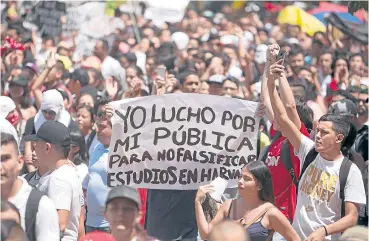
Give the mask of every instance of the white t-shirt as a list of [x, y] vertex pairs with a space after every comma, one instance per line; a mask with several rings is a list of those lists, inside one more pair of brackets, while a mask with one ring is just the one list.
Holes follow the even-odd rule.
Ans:
[[[59, 221], [58, 214], [54, 205], [52, 201], [45, 195], [40, 199], [37, 215], [36, 216], [35, 233], [37, 241], [60, 241], [59, 233], [60, 235], [59, 226]], [[32, 188], [27, 182], [24, 178], [19, 176], [18, 179], [22, 180], [22, 185], [20, 189], [16, 195], [9, 199], [9, 201], [16, 206], [20, 213], [21, 219], [21, 225], [24, 231], [25, 229], [25, 218], [26, 206], [29, 196], [31, 192]]]
[[88, 174], [88, 166], [86, 164], [82, 163], [78, 165], [76, 165], [76, 167], [77, 173], [81, 184], [82, 186], [83, 181]]
[[55, 206], [57, 210], [65, 210], [69, 211], [68, 222], [63, 236], [62, 241], [77, 241], [78, 236], [79, 220], [81, 209], [82, 204], [84, 203], [83, 199], [83, 195], [81, 183], [78, 176], [77, 171], [75, 166], [63, 165], [57, 169], [52, 172], [49, 172], [42, 176], [38, 185], [37, 188], [42, 192], [49, 196], [49, 198], [53, 201]]
[[[299, 235], [302, 240], [308, 237], [314, 231], [321, 227], [338, 221], [341, 217], [341, 205], [342, 201], [339, 196], [340, 191], [339, 174], [340, 167], [343, 161], [343, 157], [333, 161], [324, 160], [319, 153], [315, 160], [309, 166], [304, 173], [299, 184], [296, 210], [293, 222], [293, 227]], [[350, 169], [344, 193], [345, 195], [345, 201], [361, 204], [366, 202], [364, 186], [361, 173], [357, 166], [353, 164]], [[301, 161], [301, 168], [306, 157], [309, 151], [313, 148], [315, 143], [307, 137], [302, 136], [301, 144], [299, 150], [298, 156]], [[325, 240], [338, 240], [341, 234], [336, 234], [325, 237]]]

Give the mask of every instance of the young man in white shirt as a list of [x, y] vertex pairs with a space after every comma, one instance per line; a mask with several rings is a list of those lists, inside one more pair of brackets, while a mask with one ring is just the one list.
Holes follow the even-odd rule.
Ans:
[[32, 141], [32, 145], [35, 150], [40, 163], [47, 166], [49, 171], [41, 177], [37, 188], [46, 195], [53, 201], [59, 216], [59, 226], [61, 233], [61, 241], [77, 241], [78, 237], [79, 221], [83, 199], [82, 189], [75, 166], [67, 158], [70, 148], [71, 141], [69, 129], [61, 123], [54, 121], [46, 121], [39, 129], [35, 135], [26, 136], [24, 141]]
[[285, 69], [281, 61], [278, 61], [271, 66], [268, 78], [268, 88], [275, 119], [274, 121], [279, 127], [283, 136], [287, 138], [293, 146], [301, 162], [301, 168], [309, 152], [314, 148], [319, 153], [312, 163], [308, 166], [299, 183], [297, 203], [296, 211], [293, 222], [293, 226], [302, 240], [314, 241], [331, 240], [337, 240], [342, 232], [356, 224], [358, 219], [358, 206], [365, 203], [365, 192], [361, 172], [355, 164], [352, 164], [349, 170], [344, 191], [344, 216], [341, 215], [340, 180], [339, 176], [341, 166], [344, 160], [341, 150], [345, 145], [346, 139], [350, 131], [350, 123], [347, 117], [329, 114], [321, 117], [316, 130], [315, 142], [304, 136], [300, 132], [291, 121], [286, 114], [286, 110], [278, 94], [275, 83], [275, 79], [285, 78]]
[[18, 175], [23, 165], [23, 157], [19, 154], [17, 141], [12, 134], [1, 132], [1, 163], [0, 167], [1, 173], [1, 196], [2, 200], [7, 200], [15, 205], [19, 211], [21, 218], [20, 222], [23, 229], [27, 234], [29, 241], [60, 241], [59, 232], [59, 225], [58, 214], [52, 201], [46, 196], [42, 196], [39, 200], [34, 226], [26, 224], [26, 212], [32, 212], [27, 207], [32, 188], [24, 178], [19, 176]]

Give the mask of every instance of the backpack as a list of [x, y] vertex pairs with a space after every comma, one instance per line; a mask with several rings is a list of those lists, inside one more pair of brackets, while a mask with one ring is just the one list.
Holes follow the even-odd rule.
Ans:
[[[287, 139], [283, 141], [280, 152], [280, 159], [288, 172], [296, 188], [298, 187], [298, 179], [296, 176], [293, 166], [290, 154], [289, 145], [289, 143]], [[263, 149], [259, 156], [259, 160], [265, 163], [267, 156], [268, 153], [271, 145], [269, 145]], [[281, 135], [281, 133], [277, 132], [274, 136], [271, 141], [271, 144], [275, 142]]]
[[355, 151], [362, 155], [363, 159], [364, 157], [364, 161], [368, 161], [368, 139], [369, 129], [367, 125], [365, 125], [359, 130], [358, 131], [354, 145], [355, 147]]
[[[342, 201], [341, 206], [341, 218], [345, 216], [345, 206], [344, 201], [345, 197], [344, 194], [344, 190], [346, 186], [348, 176], [351, 166], [354, 163], [346, 157], [344, 157], [344, 159], [341, 165], [339, 172], [340, 191], [339, 195]], [[314, 148], [310, 150], [305, 159], [303, 166], [301, 170], [299, 181], [300, 183], [301, 178], [309, 165], [315, 160], [318, 154], [318, 153]]]
[[29, 241], [36, 241], [36, 235], [35, 231], [36, 227], [36, 218], [39, 206], [40, 201], [43, 195], [38, 189], [34, 188], [32, 188], [26, 204], [25, 219], [25, 231]]

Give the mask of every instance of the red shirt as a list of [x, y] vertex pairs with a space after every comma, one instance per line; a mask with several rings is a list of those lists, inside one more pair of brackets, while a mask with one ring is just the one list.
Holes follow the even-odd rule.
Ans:
[[[272, 180], [275, 199], [276, 205], [285, 216], [291, 221], [293, 220], [294, 214], [296, 207], [296, 188], [294, 184], [290, 175], [280, 159], [280, 152], [283, 141], [287, 138], [282, 136], [271, 144], [265, 164], [268, 166], [272, 176]], [[293, 145], [289, 144], [290, 154], [296, 177], [298, 178], [300, 174], [300, 161], [296, 155], [295, 157]], [[304, 135], [310, 138], [309, 132], [306, 128], [302, 122], [300, 132]], [[271, 134], [274, 136], [275, 132], [272, 125]]]
[[141, 207], [142, 217], [140, 221], [140, 225], [141, 224], [143, 228], [145, 223], [146, 209], [147, 193], [147, 189], [139, 188], [138, 189], [139, 193], [141, 202]]

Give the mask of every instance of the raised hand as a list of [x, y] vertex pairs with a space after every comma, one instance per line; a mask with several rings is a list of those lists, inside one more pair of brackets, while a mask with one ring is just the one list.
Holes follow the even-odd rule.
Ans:
[[277, 44], [271, 44], [273, 45], [268, 45], [267, 58], [267, 60], [270, 60], [272, 64], [273, 63], [276, 61], [276, 58], [280, 50], [280, 46]]
[[285, 68], [282, 64], [281, 66], [282, 60], [281, 58], [280, 60], [279, 60], [270, 66], [269, 70], [269, 74], [275, 77], [276, 78], [280, 77], [281, 76], [285, 73]]
[[114, 99], [116, 96], [118, 92], [118, 85], [117, 81], [113, 78], [112, 79], [111, 77], [106, 80], [106, 90], [108, 93], [110, 97]]
[[46, 62], [46, 64], [47, 68], [51, 68], [50, 69], [54, 67], [56, 65], [58, 58], [57, 60], [56, 53], [54, 52], [50, 52], [50, 53]]
[[215, 191], [215, 187], [211, 184], [206, 184], [208, 185], [200, 186], [198, 189], [196, 196], [195, 201], [199, 201], [198, 202], [202, 203], [205, 198], [206, 194], [210, 192], [214, 192]]

